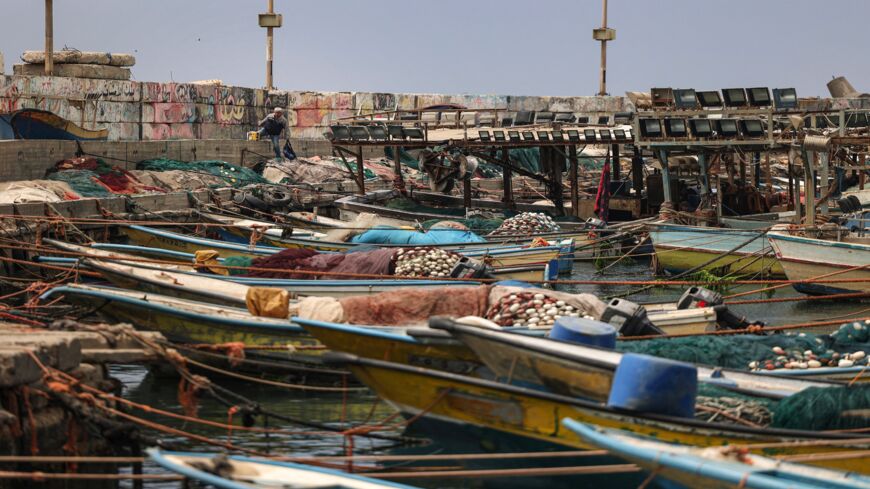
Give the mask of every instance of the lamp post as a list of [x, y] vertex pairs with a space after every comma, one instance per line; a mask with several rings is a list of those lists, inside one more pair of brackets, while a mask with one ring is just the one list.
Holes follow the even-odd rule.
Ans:
[[602, 23], [600, 28], [593, 29], [593, 39], [601, 42], [601, 58], [600, 65], [599, 88], [599, 96], [607, 95], [606, 86], [606, 42], [615, 40], [615, 30], [607, 27], [607, 16], [608, 0], [603, 0]]
[[53, 0], [45, 0], [45, 45], [44, 72], [46, 76], [51, 76], [53, 73]]
[[266, 79], [265, 88], [270, 90], [274, 88], [273, 81], [273, 36], [274, 28], [280, 28], [282, 25], [282, 15], [274, 13], [274, 0], [268, 0], [267, 9], [267, 13], [259, 14], [259, 26], [266, 28]]

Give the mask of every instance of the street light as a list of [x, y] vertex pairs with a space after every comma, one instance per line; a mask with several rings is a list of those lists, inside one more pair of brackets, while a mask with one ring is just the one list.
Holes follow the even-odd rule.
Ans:
[[[270, 90], [274, 88], [273, 83], [273, 28], [281, 28], [283, 19], [281, 14], [274, 13], [274, 0], [268, 0], [268, 9], [267, 13], [259, 14], [259, 26], [267, 29], [266, 41], [266, 89]], [[52, 0], [46, 0], [48, 3]]]
[[593, 29], [593, 39], [601, 42], [601, 59], [599, 85], [599, 96], [607, 95], [606, 88], [606, 42], [615, 40], [615, 30], [607, 27], [607, 14], [608, 0], [603, 0], [603, 7], [602, 24], [600, 28]]

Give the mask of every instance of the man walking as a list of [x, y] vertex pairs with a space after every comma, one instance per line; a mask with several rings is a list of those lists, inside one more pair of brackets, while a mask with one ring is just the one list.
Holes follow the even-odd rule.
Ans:
[[277, 107], [258, 124], [261, 128], [259, 132], [261, 136], [267, 135], [270, 139], [272, 143], [276, 159], [282, 159], [282, 154], [280, 144], [280, 136], [287, 128], [287, 121], [284, 117], [284, 109]]

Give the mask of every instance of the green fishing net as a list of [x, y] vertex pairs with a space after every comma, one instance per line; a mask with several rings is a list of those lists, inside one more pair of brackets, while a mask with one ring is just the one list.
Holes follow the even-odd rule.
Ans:
[[[239, 256], [230, 256], [232, 257], [225, 258], [222, 263], [224, 266], [231, 267], [250, 267], [252, 263], [253, 259], [251, 257]], [[244, 268], [228, 268], [230, 276], [247, 274], [249, 272]]]
[[207, 160], [188, 162], [162, 158], [141, 161], [137, 165], [138, 170], [162, 171], [179, 170], [197, 173], [205, 173], [220, 177], [230, 186], [237, 188], [252, 184], [265, 184], [269, 182], [251, 169], [235, 165], [219, 160]]
[[102, 185], [95, 182], [98, 176], [94, 171], [86, 170], [63, 170], [51, 173], [46, 178], [50, 180], [65, 182], [77, 193], [83, 197], [107, 197], [113, 195]]

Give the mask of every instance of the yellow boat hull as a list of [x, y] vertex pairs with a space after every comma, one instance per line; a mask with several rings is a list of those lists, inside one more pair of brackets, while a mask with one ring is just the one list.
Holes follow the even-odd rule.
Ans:
[[[574, 448], [595, 449], [560, 424], [565, 417], [585, 423], [627, 431], [667, 442], [697, 446], [744, 445], [766, 443], [775, 445], [753, 451], [770, 456], [795, 456], [846, 451], [848, 447], [812, 446], [780, 443], [807, 440], [797, 432], [791, 436], [782, 431], [729, 429], [721, 425], [682, 424], [617, 413], [569, 398], [459, 376], [347, 357], [346, 366], [365, 384], [408, 416], [419, 415], [461, 425], [496, 430], [518, 436]], [[862, 456], [853, 458], [811, 459], [805, 463], [866, 474], [870, 472], [870, 450]]]
[[[714, 272], [721, 276], [732, 274], [736, 276], [746, 276], [785, 277], [785, 273], [779, 261], [774, 257], [760, 257], [753, 255], [740, 255], [732, 254], [718, 260], [703, 269]], [[674, 271], [685, 270], [701, 266], [721, 254], [717, 252], [675, 248], [653, 244], [659, 269]]]

